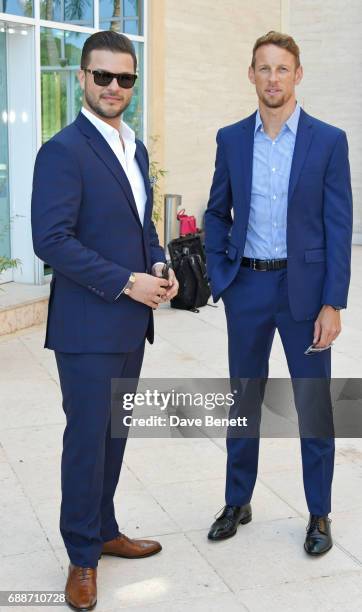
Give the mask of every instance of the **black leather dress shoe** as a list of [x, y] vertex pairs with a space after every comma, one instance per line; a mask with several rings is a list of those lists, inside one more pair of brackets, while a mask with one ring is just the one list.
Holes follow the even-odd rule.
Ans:
[[234, 506], [226, 505], [221, 514], [212, 525], [208, 534], [208, 539], [215, 541], [226, 539], [231, 537], [236, 534], [238, 524], [248, 524], [252, 519], [252, 512], [250, 503], [243, 506]]
[[324, 516], [310, 515], [309, 522], [307, 528], [307, 534], [304, 546], [306, 552], [311, 555], [319, 555], [325, 553], [330, 550], [333, 545], [330, 526], [331, 521], [328, 517], [328, 515]]

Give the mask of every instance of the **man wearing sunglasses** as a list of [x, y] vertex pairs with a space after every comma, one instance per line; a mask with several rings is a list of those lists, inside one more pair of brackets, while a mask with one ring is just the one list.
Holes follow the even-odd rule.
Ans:
[[303, 76], [298, 47], [291, 36], [272, 31], [255, 41], [248, 79], [255, 85], [260, 107], [252, 115], [218, 132], [215, 171], [205, 220], [207, 261], [214, 299], [223, 298], [228, 328], [229, 366], [232, 379], [239, 379], [237, 409], [248, 412], [253, 416], [253, 433], [246, 438], [228, 432], [227, 444], [226, 505], [208, 533], [209, 539], [215, 541], [235, 536], [238, 525], [251, 522], [252, 514], [250, 503], [257, 475], [259, 444], [260, 411], [268, 372], [268, 365], [275, 329], [279, 330], [293, 383], [294, 395], [299, 421], [305, 495], [310, 515], [304, 547], [310, 556], [325, 553], [333, 546], [329, 518], [334, 460], [334, 438], [332, 410], [329, 385], [331, 373], [331, 344], [341, 331], [340, 310], [346, 307], [350, 275], [352, 224], [352, 200], [347, 139], [344, 131], [311, 117], [297, 103], [295, 91]]
[[74, 609], [89, 610], [96, 604], [96, 578], [98, 559], [104, 554], [127, 558], [147, 557], [161, 551], [161, 545], [157, 541], [129, 539], [119, 532], [113, 500], [120, 473], [127, 435], [126, 427], [122, 438], [111, 436], [111, 382], [113, 378], [139, 379], [146, 338], [153, 343], [153, 309], [176, 295], [178, 286], [173, 271], [169, 270], [167, 279], [162, 277], [165, 259], [152, 219], [152, 189], [148, 178], [148, 151], [121, 118], [131, 101], [136, 77], [137, 61], [133, 45], [125, 36], [110, 31], [96, 33], [88, 38], [83, 49], [78, 80], [84, 93], [83, 107], [76, 120], [40, 148], [35, 165], [32, 204], [33, 243], [36, 254], [53, 267], [45, 347], [55, 350], [67, 423], [63, 440], [62, 469], [62, 496], [60, 528], [70, 560], [69, 573], [66, 588], [66, 600]]

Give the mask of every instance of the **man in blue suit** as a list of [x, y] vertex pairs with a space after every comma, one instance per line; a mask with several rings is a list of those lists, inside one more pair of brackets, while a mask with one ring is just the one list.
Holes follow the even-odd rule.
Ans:
[[113, 500], [120, 473], [127, 433], [122, 438], [111, 437], [111, 378], [139, 379], [146, 338], [153, 343], [153, 309], [177, 294], [177, 282], [171, 270], [167, 281], [161, 277], [165, 259], [152, 219], [152, 191], [148, 174], [148, 153], [142, 142], [135, 139], [134, 132], [119, 118], [131, 102], [136, 75], [137, 61], [133, 45], [127, 37], [113, 32], [98, 32], [87, 39], [83, 48], [79, 80], [84, 93], [83, 107], [76, 120], [40, 148], [35, 165], [32, 204], [33, 243], [36, 254], [53, 267], [45, 347], [55, 350], [67, 423], [63, 437], [62, 472], [62, 497], [60, 527], [70, 560], [69, 573], [65, 591], [67, 603], [75, 609], [88, 610], [95, 606], [97, 562], [103, 553], [131, 559], [145, 557], [161, 551], [160, 543], [147, 540], [131, 540], [119, 532]]
[[[334, 461], [334, 438], [332, 410], [329, 385], [331, 373], [331, 344], [341, 331], [340, 310], [346, 307], [350, 275], [352, 224], [352, 201], [347, 139], [343, 131], [309, 116], [296, 102], [295, 89], [303, 77], [298, 47], [291, 37], [273, 31], [256, 40], [248, 78], [256, 87], [260, 108], [248, 118], [218, 131], [215, 171], [205, 220], [207, 262], [214, 300], [223, 299], [228, 327], [230, 377], [244, 380], [244, 395], [238, 401], [238, 409], [254, 412], [254, 433], [246, 437], [227, 434], [226, 505], [207, 535], [213, 541], [234, 536], [239, 523], [246, 524], [253, 518], [250, 503], [257, 474], [259, 443], [260, 410], [268, 371], [268, 363], [275, 330], [280, 334], [292, 379], [300, 430], [304, 486], [310, 515], [304, 547], [307, 553], [317, 555], [328, 551], [332, 545], [329, 514], [331, 510], [331, 490]], [[312, 423], [306, 423], [312, 412]]]

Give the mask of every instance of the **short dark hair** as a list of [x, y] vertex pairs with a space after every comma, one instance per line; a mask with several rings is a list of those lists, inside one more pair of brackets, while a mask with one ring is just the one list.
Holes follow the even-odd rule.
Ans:
[[82, 49], [81, 62], [81, 68], [87, 68], [89, 64], [91, 51], [96, 50], [108, 50], [117, 53], [117, 52], [130, 54], [133, 59], [135, 73], [137, 69], [137, 59], [134, 47], [130, 39], [123, 34], [112, 31], [100, 31], [93, 34], [87, 38]]
[[256, 50], [262, 46], [272, 44], [281, 48], [285, 49], [295, 56], [296, 69], [300, 66], [300, 51], [298, 46], [292, 37], [289, 35], [274, 31], [270, 31], [265, 35], [259, 37], [256, 41], [253, 48], [252, 60], [251, 65], [254, 70], [255, 68]]

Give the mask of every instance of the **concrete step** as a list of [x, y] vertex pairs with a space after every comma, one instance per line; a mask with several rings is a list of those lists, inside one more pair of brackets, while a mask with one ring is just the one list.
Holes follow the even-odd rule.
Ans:
[[49, 283], [42, 285], [37, 285], [8, 282], [0, 285], [0, 336], [18, 331], [22, 329], [43, 323], [46, 319], [49, 294]]

